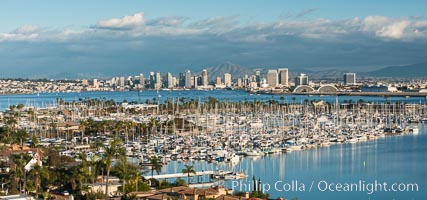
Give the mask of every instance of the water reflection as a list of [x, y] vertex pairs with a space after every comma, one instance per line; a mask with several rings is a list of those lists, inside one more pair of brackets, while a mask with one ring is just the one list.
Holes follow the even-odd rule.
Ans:
[[[380, 192], [369, 196], [365, 193], [324, 193], [316, 191], [310, 193], [306, 192], [289, 192], [285, 193], [276, 191], [269, 191], [272, 197], [281, 197], [292, 198], [297, 197], [301, 199], [326, 198], [332, 197], [336, 198], [357, 199], [389, 199], [393, 198], [404, 199], [420, 199], [427, 194], [423, 189], [427, 186], [425, 178], [427, 175], [427, 159], [424, 158], [427, 151], [427, 135], [424, 131], [417, 136], [410, 135], [380, 138], [376, 140], [367, 142], [351, 144], [340, 144], [322, 148], [303, 151], [295, 151], [284, 154], [278, 154], [261, 157], [244, 157], [237, 165], [207, 163], [199, 161], [194, 161], [186, 163], [182, 162], [171, 162], [167, 167], [162, 170], [162, 173], [180, 173], [185, 163], [194, 165], [197, 171], [206, 170], [227, 170], [232, 169], [236, 171], [247, 171], [248, 177], [243, 182], [252, 181], [252, 177], [260, 178], [263, 182], [273, 184], [277, 181], [281, 180], [287, 182], [294, 180], [308, 184], [312, 181], [326, 180], [333, 182], [353, 182], [361, 180], [370, 181], [377, 180], [391, 182], [414, 182], [419, 184], [421, 189], [418, 193], [390, 193]], [[226, 182], [227, 186], [231, 187], [230, 182]]]

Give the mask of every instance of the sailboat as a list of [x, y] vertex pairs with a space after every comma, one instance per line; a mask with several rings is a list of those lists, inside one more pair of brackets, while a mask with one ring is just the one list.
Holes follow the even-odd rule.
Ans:
[[419, 134], [419, 130], [418, 126], [413, 126], [409, 128], [410, 132], [411, 132], [415, 135]]

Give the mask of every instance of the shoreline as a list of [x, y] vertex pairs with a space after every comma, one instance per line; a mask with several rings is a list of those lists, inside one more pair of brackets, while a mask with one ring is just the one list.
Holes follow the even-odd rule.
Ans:
[[427, 99], [427, 93], [406, 92], [344, 92], [328, 93], [320, 92], [310, 93], [306, 92], [302, 93], [286, 92], [276, 92], [258, 91], [256, 92], [250, 92], [248, 93], [255, 94], [276, 95], [287, 95], [291, 96], [292, 95], [305, 96], [309, 95], [310, 96], [367, 96], [386, 97], [426, 97]]

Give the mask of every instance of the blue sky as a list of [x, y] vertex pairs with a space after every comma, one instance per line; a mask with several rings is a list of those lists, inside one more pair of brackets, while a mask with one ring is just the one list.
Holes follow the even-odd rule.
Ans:
[[309, 18], [343, 19], [357, 17], [363, 17], [373, 15], [377, 15], [393, 17], [410, 16], [423, 16], [427, 7], [427, 1], [423, 0], [411, 0], [407, 1], [393, 0], [360, 0], [351, 2], [339, 0], [270, 0], [266, 1], [250, 0], [221, 0], [211, 1], [189, 0], [182, 1], [178, 0], [134, 0], [126, 1], [98, 0], [75, 0], [71, 1], [63, 0], [2, 0], [0, 10], [0, 17], [3, 21], [0, 31], [9, 31], [14, 29], [18, 26], [29, 24], [33, 24], [44, 27], [65, 27], [69, 26], [84, 27], [91, 25], [95, 22], [104, 19], [122, 16], [143, 11], [148, 17], [153, 18], [165, 16], [184, 16], [193, 19], [199, 19], [216, 16], [224, 16], [237, 15], [241, 17], [243, 22], [270, 22], [291, 15], [297, 15], [312, 9], [315, 10], [304, 17]]
[[229, 1], [225, 0], [208, 1], [192, 0], [185, 1], [143, 0], [114, 1], [106, 0], [76, 0], [72, 1], [58, 0], [2, 0], [0, 6], [0, 67], [6, 76], [24, 76], [38, 74], [49, 76], [58, 73], [80, 74], [95, 73], [102, 75], [111, 75], [119, 72], [128, 74], [158, 70], [176, 72], [187, 66], [196, 70], [230, 61], [237, 64], [252, 67], [264, 66], [271, 67], [308, 68], [319, 69], [323, 68], [358, 69], [363, 70], [390, 65], [398, 65], [424, 62], [427, 51], [427, 25], [426, 16], [427, 0], [396, 1], [392, 0], [361, 0], [352, 2], [339, 0], [272, 0], [268, 1], [240, 0]]

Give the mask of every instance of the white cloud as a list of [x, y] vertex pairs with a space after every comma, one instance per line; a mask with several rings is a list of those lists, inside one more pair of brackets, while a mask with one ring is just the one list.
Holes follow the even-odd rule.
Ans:
[[269, 23], [256, 23], [242, 24], [239, 20], [239, 16], [220, 16], [197, 20], [191, 20], [187, 18], [178, 16], [162, 17], [150, 20], [146, 20], [142, 12], [120, 18], [115, 18], [99, 21], [92, 28], [75, 30], [71, 28], [46, 30], [33, 25], [25, 25], [9, 33], [0, 33], [0, 41], [47, 40], [58, 41], [70, 40], [74, 41], [85, 38], [99, 39], [112, 38], [130, 38], [154, 36], [162, 37], [201, 36], [210, 36], [214, 35], [222, 37], [230, 41], [262, 42], [271, 41], [271, 38], [275, 38], [287, 36], [293, 36], [318, 40], [339, 40], [346, 42], [353, 40], [358, 40], [363, 37], [370, 37], [374, 39], [389, 40], [413, 40], [419, 38], [427, 38], [427, 21], [422, 19], [416, 19], [408, 17], [394, 18], [382, 16], [368, 16], [362, 19], [356, 18], [340, 20], [320, 19], [287, 19]]
[[40, 35], [39, 34], [40, 30], [38, 26], [32, 25], [25, 25], [21, 27], [20, 27], [13, 31], [9, 33], [0, 33], [0, 41], [21, 41], [34, 40], [38, 38], [39, 38]]
[[0, 33], [0, 41], [25, 41], [32, 40], [36, 39], [39, 35], [35, 33], [31, 34], [22, 34], [4, 33]]
[[96, 25], [95, 27], [97, 28], [104, 29], [130, 29], [138, 27], [144, 24], [144, 13], [140, 12], [142, 13], [137, 13], [133, 15], [125, 16], [121, 18], [114, 18], [106, 20], [99, 21]]
[[215, 17], [211, 17], [209, 18], [196, 21], [188, 25], [188, 28], [198, 29], [202, 30], [206, 30], [210, 32], [210, 33], [214, 33], [219, 34], [229, 32], [239, 27], [238, 16], [219, 16]]
[[147, 25], [154, 26], [171, 26], [175, 27], [180, 26], [183, 24], [186, 19], [187, 18], [181, 17], [171, 16], [169, 17], [163, 17], [151, 20], [147, 22]]
[[406, 28], [411, 24], [409, 21], [405, 20], [404, 21], [396, 22], [384, 27], [380, 30], [379, 30], [375, 33], [379, 36], [385, 37], [394, 38], [398, 39], [403, 37], [409, 34], [410, 33], [405, 33]]
[[[189, 19], [184, 17], [165, 17], [145, 20], [143, 12], [119, 18], [105, 20], [95, 23], [92, 27], [42, 28], [32, 25], [27, 25], [6, 33], [0, 33], [0, 51], [0, 65], [20, 66], [14, 61], [21, 60], [23, 65], [43, 67], [61, 65], [65, 68], [69, 66], [81, 66], [83, 70], [91, 69], [91, 66], [110, 67], [111, 72], [117, 70], [117, 66], [129, 66], [128, 70], [137, 66], [151, 66], [159, 69], [163, 66], [215, 65], [227, 60], [246, 65], [275, 66], [285, 64], [296, 66], [309, 66], [383, 65], [401, 63], [413, 63], [424, 60], [427, 53], [427, 20], [407, 17], [393, 18], [381, 16], [372, 16], [339, 20], [325, 19], [299, 19], [295, 18], [281, 19], [275, 22], [253, 23], [242, 23], [237, 16], [214, 17], [200, 20]], [[16, 49], [21, 49], [18, 55], [11, 53]]]
[[368, 32], [374, 32], [383, 28], [384, 26], [389, 24], [391, 20], [390, 18], [383, 16], [366, 16], [361, 25], [361, 30]]
[[393, 18], [382, 16], [368, 16], [362, 21], [361, 26], [361, 31], [373, 34], [379, 38], [399, 40], [413, 40], [419, 38], [427, 38], [427, 32], [422, 30], [425, 29], [425, 25], [427, 25], [427, 21], [423, 20], [420, 18], [407, 17]]
[[35, 25], [31, 25], [27, 24], [29, 25], [23, 25], [23, 26], [19, 28], [14, 31], [17, 34], [31, 34], [37, 32], [39, 29], [39, 27]]

